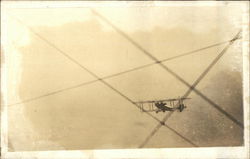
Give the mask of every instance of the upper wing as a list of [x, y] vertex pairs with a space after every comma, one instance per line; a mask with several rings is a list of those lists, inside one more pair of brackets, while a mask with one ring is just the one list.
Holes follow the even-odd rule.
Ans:
[[192, 99], [190, 98], [175, 98], [171, 99], [167, 99], [159, 100], [154, 100], [142, 101], [134, 102], [137, 104], [151, 103], [163, 102], [168, 101], [176, 101], [181, 100]]
[[192, 99], [190, 98], [171, 98], [173, 99], [169, 99], [157, 100], [157, 102], [171, 101], [177, 101], [181, 100]]

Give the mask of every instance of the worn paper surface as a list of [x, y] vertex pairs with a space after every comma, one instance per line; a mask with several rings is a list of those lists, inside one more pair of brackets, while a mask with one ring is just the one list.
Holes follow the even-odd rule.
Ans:
[[[247, 2], [200, 2], [194, 3], [186, 2], [37, 2], [4, 2], [2, 8], [2, 71], [2, 108], [1, 139], [2, 155], [7, 158], [15, 157], [24, 158], [35, 156], [43, 158], [74, 157], [84, 158], [115, 157], [127, 157], [131, 158], [155, 156], [159, 158], [168, 157], [197, 157], [206, 154], [212, 157], [247, 157], [247, 149], [249, 145], [249, 111], [248, 77], [249, 42]], [[178, 98], [185, 95], [191, 99], [183, 101], [187, 107], [181, 112], [148, 112], [152, 115], [140, 111], [134, 102]], [[159, 122], [167, 115], [171, 115], [162, 126]], [[195, 147], [200, 147], [198, 153]], [[194, 90], [190, 88], [193, 84]]]

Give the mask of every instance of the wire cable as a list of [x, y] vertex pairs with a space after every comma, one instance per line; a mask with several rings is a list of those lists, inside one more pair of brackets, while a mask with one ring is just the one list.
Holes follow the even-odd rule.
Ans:
[[[99, 81], [99, 79], [95, 80], [93, 80], [85, 82], [75, 85], [65, 88], [51, 92], [35, 97], [24, 100], [16, 103], [9, 104], [6, 106], [12, 106], [21, 104], [29, 102], [43, 98], [49, 96], [53, 95], [66, 91], [80, 87], [94, 83]], [[165, 62], [179, 58], [196, 53], [201, 53], [201, 51], [217, 46], [227, 43], [232, 40], [229, 40], [222, 42], [211, 45], [195, 50], [189, 52], [183, 53], [179, 55], [163, 59], [164, 60], [158, 61], [163, 63]], [[156, 64], [158, 64], [158, 62], [152, 62], [154, 63], [147, 64], [130, 69], [120, 72], [105, 76], [100, 78], [101, 79], [108, 79], [122, 75], [128, 73], [142, 69], [152, 66]]]
[[[103, 79], [99, 78], [99, 76], [91, 71], [76, 60], [62, 50], [57, 47], [52, 43], [50, 42], [46, 39], [36, 32], [31, 28], [27, 26], [30, 30], [32, 32], [51, 46], [56, 49], [56, 50], [67, 58], [74, 63], [90, 74], [94, 77], [96, 78], [105, 85], [124, 98], [134, 105], [138, 108], [140, 109], [139, 106], [134, 103], [130, 98], [123, 94], [115, 88], [105, 81]], [[138, 45], [137, 47], [141, 49], [144, 50], [145, 53], [154, 60], [161, 65], [162, 65], [156, 58], [147, 52], [141, 47]], [[160, 120], [152, 115], [153, 114], [147, 113], [148, 115], [152, 117], [156, 120], [162, 124]], [[179, 136], [183, 138], [183, 136], [180, 136], [179, 134]], [[133, 44], [136, 45], [136, 43]], [[171, 71], [170, 72], [171, 74]]]
[[[52, 47], [67, 58], [74, 63], [97, 79], [102, 83], [111, 89], [122, 97], [124, 98], [135, 106], [139, 109], [142, 109], [137, 104], [128, 97], [115, 88], [111, 85], [102, 79], [100, 79], [98, 75], [91, 71], [87, 68], [74, 59], [65, 52], [50, 42], [45, 38], [43, 37], [30, 27], [21, 22], [19, 19], [17, 19], [20, 23], [28, 28], [33, 34], [37, 36], [44, 41], [50, 46]], [[153, 119], [160, 123], [162, 122], [158, 119], [158, 118], [154, 116], [150, 113], [148, 112], [144, 112], [148, 115]], [[183, 138], [183, 136], [178, 134], [177, 135], [182, 138]], [[171, 130], [170, 128], [169, 130]], [[185, 138], [184, 139], [185, 141]]]
[[[190, 94], [198, 84], [212, 68], [226, 52], [228, 49], [234, 42], [237, 38], [239, 36], [240, 32], [237, 33], [237, 34], [229, 43], [221, 52], [220, 54], [216, 56], [216, 57], [209, 65], [204, 71], [197, 79], [193, 84], [191, 88], [181, 97], [184, 98], [185, 98], [190, 95]], [[167, 121], [174, 112], [171, 112], [165, 116], [162, 120], [150, 133], [142, 143], [139, 147], [140, 148], [144, 147], [155, 134], [163, 125], [166, 126], [165, 122]], [[233, 121], [242, 128], [243, 128], [243, 124], [242, 124], [238, 121], [232, 116], [225, 111], [219, 107], [214, 107], [218, 110], [225, 115], [230, 119]]]
[[[186, 81], [180, 76], [158, 60], [158, 59], [146, 50], [140, 45], [136, 42], [123, 31], [110, 22], [109, 20], [97, 12], [93, 9], [91, 9], [91, 10], [95, 16], [96, 15], [101, 19], [108, 24], [121, 35], [130, 42], [136, 47], [140, 50], [146, 55], [161, 66], [164, 69], [178, 80], [188, 87], [189, 88], [206, 101], [211, 105], [215, 107], [218, 111], [222, 112], [222, 111], [221, 107], [206, 96], [196, 89]], [[233, 119], [232, 121], [238, 125], [242, 128], [243, 126], [244, 125], [240, 123], [232, 116], [227, 113], [225, 114], [229, 119]]]
[[[26, 25], [21, 21], [19, 19], [15, 18], [17, 20], [23, 25], [27, 27], [32, 33], [44, 41], [50, 46], [66, 57], [68, 59], [77, 65], [85, 71], [87, 72], [94, 77], [99, 81], [108, 87], [121, 96], [134, 105], [139, 109], [140, 109], [140, 107], [128, 97], [116, 89], [108, 83], [102, 79], [96, 74], [91, 71], [69, 55], [67, 53], [60, 49], [52, 43], [45, 38], [39, 34], [33, 29], [30, 27]], [[147, 114], [157, 121], [159, 122], [161, 121], [150, 113], [147, 112]], [[53, 92], [49, 94], [47, 94], [47, 96], [50, 95], [60, 92], [58, 90], [57, 92]], [[91, 81], [84, 84], [89, 84], [94, 82], [95, 81]], [[71, 89], [73, 87], [64, 89], [65, 90]], [[79, 85], [76, 87], [82, 86], [82, 85], [83, 84]], [[62, 91], [61, 89], [60, 91]]]

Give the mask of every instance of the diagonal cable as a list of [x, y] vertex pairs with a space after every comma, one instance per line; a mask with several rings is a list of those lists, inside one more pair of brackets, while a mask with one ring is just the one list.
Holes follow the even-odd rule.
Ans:
[[[237, 34], [229, 43], [221, 52], [210, 64], [197, 79], [193, 84], [187, 91], [183, 96], [183, 98], [185, 98], [190, 95], [190, 94], [199, 83], [212, 68], [226, 52], [228, 49], [234, 42], [237, 38], [239, 36], [240, 32], [237, 33]], [[155, 134], [161, 127], [161, 126], [170, 127], [165, 124], [165, 123], [170, 117], [173, 113], [174, 112], [171, 112], [165, 116], [162, 120], [161, 123], [157, 124], [157, 125], [153, 130], [146, 138], [139, 147], [140, 148], [144, 147]], [[230, 119], [233, 121], [243, 128], [243, 126], [238, 120], [234, 121], [236, 119], [233, 117], [225, 111], [219, 107], [219, 108], [216, 109], [218, 110], [225, 115]]]
[[172, 114], [174, 112], [169, 112], [164, 118], [161, 122], [162, 123], [157, 124], [156, 126], [145, 139], [139, 146], [139, 148], [143, 148], [156, 133], [161, 127], [161, 126], [165, 126], [167, 128], [172, 131], [183, 139], [187, 142], [191, 144], [191, 145], [195, 147], [200, 147], [194, 143], [190, 140], [184, 136], [182, 135], [178, 132], [172, 128], [170, 126], [166, 125], [164, 121], [168, 119]]
[[[47, 43], [53, 47], [58, 51], [61, 53], [70, 60], [86, 71], [99, 80], [104, 84], [113, 90], [117, 93], [119, 94], [126, 99], [136, 106], [138, 107], [135, 103], [126, 96], [113, 87], [109, 84], [101, 79], [94, 73], [92, 72], [82, 65], [77, 61], [75, 60], [70, 56], [58, 48], [53, 44], [46, 39], [44, 38], [33, 30], [32, 28], [28, 27], [32, 32], [43, 40], [47, 42]], [[148, 113], [146, 114], [148, 114], [159, 122], [159, 119], [155, 118], [152, 114]], [[182, 137], [181, 135], [180, 137]]]
[[[12, 16], [11, 17], [15, 19], [20, 23], [25, 26], [35, 35], [44, 41], [50, 46], [56, 50], [60, 53], [65, 57], [84, 70], [94, 77], [99, 81], [108, 87], [121, 96], [131, 103], [139, 109], [140, 109], [140, 107], [128, 97], [115, 88], [105, 81], [98, 76], [98, 75], [91, 71], [69, 55], [65, 52], [49, 41], [38, 33], [32, 28], [26, 25], [20, 20], [19, 19]], [[157, 121], [159, 122], [161, 121], [150, 113], [148, 111], [147, 114]], [[90, 81], [89, 83], [93, 82], [94, 81]], [[53, 94], [52, 92], [51, 94]]]
[[[85, 82], [72, 86], [58, 90], [48, 93], [35, 97], [24, 100], [16, 103], [6, 105], [8, 106], [12, 106], [29, 102], [42, 98], [53, 95], [69, 90], [73, 89], [87, 85], [94, 83], [99, 81], [99, 79], [95, 79], [97, 80], [93, 80]], [[226, 40], [228, 41], [221, 42], [211, 45], [198, 49], [184, 53], [171, 57], [163, 59], [160, 61], [161, 63], [165, 62], [179, 58], [196, 53], [199, 53], [204, 50], [217, 46], [224, 44], [229, 42], [231, 40]], [[135, 71], [152, 66], [156, 64], [158, 64], [158, 62], [155, 62], [151, 63], [143, 65], [130, 69], [120, 72], [105, 76], [100, 78], [101, 79], [107, 79], [115, 77], [128, 73]]]
[[[108, 83], [102, 79], [98, 78], [100, 77], [94, 73], [74, 59], [65, 52], [64, 51], [60, 49], [52, 43], [45, 38], [43, 37], [30, 27], [26, 25], [19, 20], [20, 19], [14, 18], [17, 20], [23, 25], [27, 27], [33, 34], [37, 36], [44, 41], [49, 45], [55, 49], [60, 53], [70, 60], [71, 61], [90, 74], [94, 77], [96, 78], [105, 85], [121, 96], [134, 105], [139, 109], [141, 109], [137, 104], [130, 99], [130, 98], [123, 94], [118, 90]], [[155, 120], [160, 123], [161, 121], [150, 113], [148, 112], [144, 112], [148, 115]], [[184, 137], [178, 133], [177, 135], [182, 138]], [[173, 129], [168, 129], [171, 130]], [[175, 134], [175, 131], [174, 132]], [[185, 138], [184, 139], [185, 141]]]
[[[206, 96], [196, 89], [191, 87], [193, 86], [191, 85], [180, 76], [173, 71], [165, 65], [160, 62], [159, 60], [146, 50], [140, 45], [136, 42], [123, 31], [110, 22], [109, 20], [97, 12], [93, 9], [91, 9], [93, 13], [101, 19], [108, 24], [121, 35], [130, 42], [136, 47], [140, 50], [146, 55], [154, 61], [156, 62], [164, 69], [178, 80], [188, 87], [188, 88], [192, 88], [192, 92], [193, 91], [202, 98], [219, 111], [222, 112], [220, 106], [214, 102]], [[234, 120], [231, 120], [242, 128], [244, 126], [233, 117], [231, 118]], [[227, 117], [229, 116], [227, 115], [226, 115]]]

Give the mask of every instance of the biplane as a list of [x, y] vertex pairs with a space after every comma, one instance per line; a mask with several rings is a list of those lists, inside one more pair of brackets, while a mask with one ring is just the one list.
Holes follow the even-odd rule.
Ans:
[[[175, 98], [171, 99], [156, 100], [148, 101], [139, 101], [134, 103], [137, 104], [143, 113], [144, 112], [154, 112], [158, 113], [159, 112], [172, 111], [179, 110], [181, 113], [186, 107], [185, 103], [184, 105], [184, 100], [188, 99], [192, 99], [190, 98]], [[146, 105], [148, 106], [145, 106]]]

